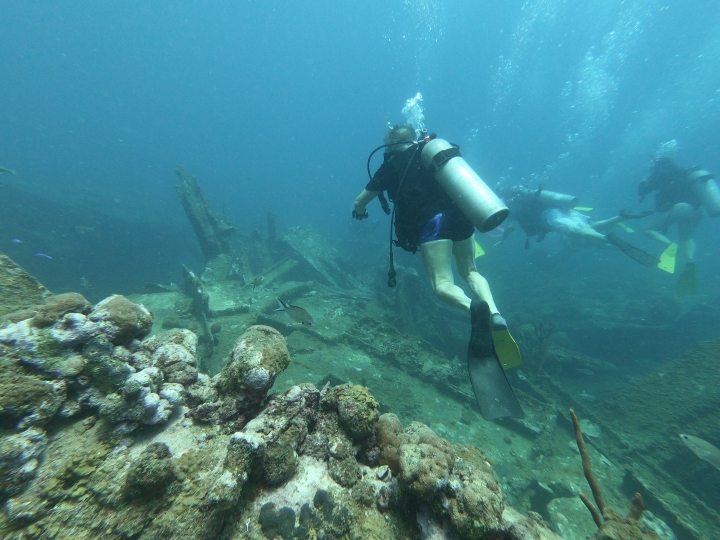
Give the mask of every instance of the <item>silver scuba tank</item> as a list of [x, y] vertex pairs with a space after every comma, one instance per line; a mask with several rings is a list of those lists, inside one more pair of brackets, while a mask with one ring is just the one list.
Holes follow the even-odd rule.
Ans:
[[720, 216], [720, 190], [711, 173], [706, 170], [699, 169], [690, 173], [689, 178], [693, 183], [693, 188], [700, 199], [708, 214], [712, 217], [716, 217]]
[[421, 156], [422, 164], [434, 171], [434, 177], [451, 199], [480, 232], [488, 232], [500, 225], [508, 216], [509, 210], [499, 197], [489, 188], [460, 155], [458, 150], [445, 140], [441, 139], [433, 139], [424, 146]]
[[576, 207], [579, 201], [578, 197], [546, 190], [543, 189], [535, 194], [543, 205], [549, 207], [557, 207], [565, 209], [572, 209]]

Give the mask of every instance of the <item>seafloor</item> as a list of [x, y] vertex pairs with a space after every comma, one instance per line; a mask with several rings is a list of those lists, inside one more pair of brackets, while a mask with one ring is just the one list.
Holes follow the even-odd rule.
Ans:
[[[311, 229], [303, 226], [275, 239], [253, 235], [239, 252], [213, 258], [200, 277], [187, 271], [184, 287], [148, 284], [147, 293], [110, 297], [93, 306], [78, 294], [53, 295], [4, 255], [0, 255], [0, 497], [5, 507], [0, 520], [2, 538], [517, 538], [712, 538], [719, 527], [716, 470], [690, 453], [677, 436], [681, 431], [712, 438], [707, 427], [720, 425], [720, 341], [709, 341], [642, 377], [598, 397], [557, 383], [556, 372], [573, 373], [579, 378], [616, 372], [619, 367], [573, 347], [581, 340], [626, 339], [663, 332], [664, 316], [681, 325], [686, 314], [659, 313], [653, 325], [622, 325], [591, 302], [572, 316], [578, 325], [561, 332], [536, 320], [511, 320], [511, 327], [523, 350], [525, 365], [509, 375], [526, 415], [525, 420], [483, 421], [475, 403], [458, 343], [463, 343], [470, 327], [461, 315], [436, 305], [422, 277], [412, 268], [398, 267], [399, 287], [391, 294], [354, 274], [353, 267]], [[572, 406], [580, 417], [595, 475], [607, 505], [624, 517], [636, 491], [644, 498], [645, 514], [622, 520], [608, 509], [601, 531], [577, 494], [589, 492], [568, 411]], [[314, 316], [314, 327], [300, 326], [278, 311], [276, 297], [302, 306]], [[581, 326], [588, 316], [596, 321], [592, 329]]]

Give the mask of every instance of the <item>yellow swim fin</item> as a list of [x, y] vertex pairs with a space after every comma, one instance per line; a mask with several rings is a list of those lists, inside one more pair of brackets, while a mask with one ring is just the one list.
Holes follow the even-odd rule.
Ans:
[[633, 233], [634, 231], [635, 230], [622, 223], [623, 222], [618, 222], [617, 225], [629, 233]]
[[679, 295], [693, 295], [697, 293], [697, 279], [695, 265], [694, 263], [687, 263], [685, 267], [679, 276], [676, 286], [676, 293]]
[[660, 256], [660, 260], [658, 264], [658, 268], [671, 274], [675, 273], [677, 251], [678, 247], [677, 243], [671, 243], [664, 251]]
[[501, 364], [505, 370], [520, 366], [522, 362], [520, 351], [514, 339], [511, 335], [508, 329], [493, 331], [492, 336], [496, 354]]
[[486, 254], [485, 253], [485, 252], [479, 243], [475, 239], [475, 258], [478, 258]]
[[591, 207], [587, 207], [577, 206], [573, 208], [575, 209], [574, 210], [581, 212], [589, 212], [593, 210], [593, 208]]

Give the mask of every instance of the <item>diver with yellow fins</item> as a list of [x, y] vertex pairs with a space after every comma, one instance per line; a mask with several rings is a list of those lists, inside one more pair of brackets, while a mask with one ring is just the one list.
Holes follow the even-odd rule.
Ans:
[[[646, 236], [666, 246], [658, 265], [661, 269], [671, 273], [675, 272], [678, 244], [682, 245], [682, 252], [686, 261], [685, 266], [679, 277], [675, 291], [680, 295], [696, 294], [697, 281], [694, 255], [696, 247], [694, 238], [703, 217], [703, 208], [712, 217], [720, 216], [720, 190], [711, 173], [697, 166], [686, 169], [679, 166], [670, 157], [662, 157], [654, 160], [649, 175], [638, 184], [638, 193], [641, 203], [649, 193], [656, 192], [654, 216], [645, 232]], [[677, 227], [679, 239], [676, 243], [667, 237], [668, 231], [673, 225]]]
[[579, 199], [573, 196], [546, 190], [542, 184], [536, 190], [521, 186], [512, 186], [498, 190], [511, 210], [510, 223], [506, 227], [500, 243], [504, 242], [515, 229], [517, 223], [526, 233], [525, 248], [530, 246], [529, 237], [535, 237], [537, 242], [541, 242], [547, 234], [554, 232], [558, 233], [578, 244], [584, 244], [589, 246], [617, 248], [630, 258], [646, 266], [655, 266], [659, 260], [652, 255], [620, 238], [609, 230], [614, 226], [631, 219], [637, 219], [647, 216], [648, 212], [633, 212], [621, 210], [619, 215], [601, 221], [591, 221], [589, 216], [581, 212], [590, 209], [578, 207]]
[[[413, 253], [419, 250], [434, 293], [443, 302], [465, 310], [470, 314], [472, 328], [467, 360], [470, 379], [483, 417], [488, 420], [506, 417], [523, 418], [523, 412], [503, 370], [521, 364], [520, 353], [494, 301], [487, 280], [478, 273], [475, 262], [474, 228], [486, 233], [499, 226], [509, 214], [508, 208], [463, 159], [458, 146], [409, 126], [396, 126], [391, 129], [388, 124], [384, 144], [373, 150], [366, 163], [370, 181], [354, 201], [353, 219], [363, 220], [369, 216], [365, 206], [377, 197], [386, 214], [391, 214], [389, 287], [396, 286], [396, 275], [393, 262], [393, 245]], [[453, 256], [459, 272], [477, 298], [472, 300], [455, 284], [451, 264]], [[373, 175], [370, 171], [370, 162], [374, 154], [384, 148], [384, 161]], [[394, 205], [392, 213], [384, 195], [385, 191]], [[397, 239], [393, 241], [393, 224]]]

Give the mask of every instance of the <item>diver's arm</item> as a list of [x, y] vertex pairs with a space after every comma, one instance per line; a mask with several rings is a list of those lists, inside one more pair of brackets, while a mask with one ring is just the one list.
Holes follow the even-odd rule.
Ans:
[[504, 242], [512, 233], [515, 229], [516, 221], [514, 220], [509, 220], [503, 232], [501, 242]]
[[367, 204], [377, 197], [380, 192], [376, 191], [371, 191], [364, 189], [362, 193], [355, 199], [354, 204], [354, 210], [353, 217], [360, 216], [367, 216], [366, 208]]
[[510, 235], [515, 229], [516, 220], [507, 220], [501, 239], [492, 246], [493, 247], [497, 246], [503, 243]]

